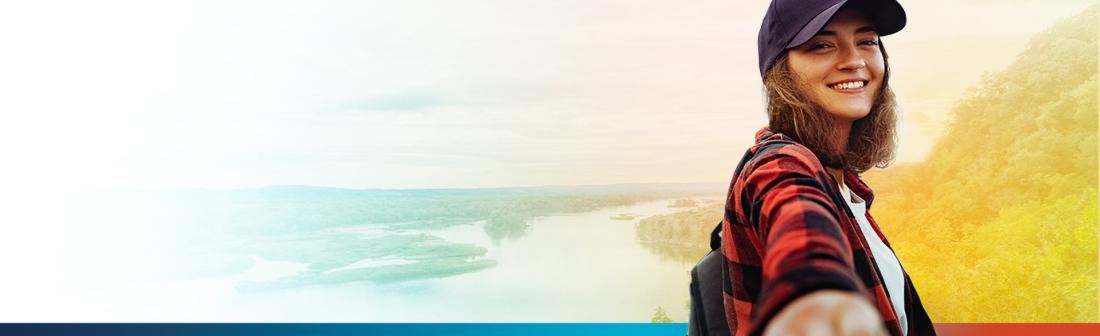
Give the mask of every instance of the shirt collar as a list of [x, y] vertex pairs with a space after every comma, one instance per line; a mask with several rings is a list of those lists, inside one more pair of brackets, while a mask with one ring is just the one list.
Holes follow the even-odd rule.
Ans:
[[755, 142], [758, 143], [762, 142], [776, 134], [772, 131], [771, 131], [769, 127], [765, 126], [756, 132], [755, 137]]
[[873, 190], [861, 180], [859, 176], [853, 172], [847, 171], [844, 172], [844, 183], [850, 190], [865, 201], [869, 210], [874, 198]]

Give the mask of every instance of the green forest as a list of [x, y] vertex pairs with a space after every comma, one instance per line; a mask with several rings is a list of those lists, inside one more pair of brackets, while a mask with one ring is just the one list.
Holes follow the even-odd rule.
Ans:
[[[997, 73], [987, 74], [954, 104], [946, 130], [923, 162], [869, 171], [863, 177], [876, 193], [872, 212], [904, 265], [934, 322], [1098, 322], [1097, 262], [1098, 244], [1097, 191], [1097, 5], [1034, 36], [1012, 64]], [[701, 258], [708, 249], [708, 235], [722, 215], [722, 205], [716, 204], [700, 209], [644, 219], [638, 225], [638, 239], [651, 243], [655, 251], [677, 259]]]
[[1097, 5], [1078, 15], [1064, 20], [1034, 36], [1014, 62], [1001, 72], [987, 75], [955, 104], [946, 131], [923, 163], [871, 172], [864, 177], [877, 192], [874, 214], [912, 278], [934, 322], [1097, 322]]

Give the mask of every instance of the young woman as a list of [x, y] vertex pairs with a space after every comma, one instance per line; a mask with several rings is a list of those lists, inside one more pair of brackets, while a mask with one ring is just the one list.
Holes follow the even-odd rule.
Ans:
[[885, 167], [893, 158], [896, 115], [894, 98], [890, 89], [887, 58], [880, 37], [900, 31], [905, 24], [905, 12], [895, 0], [772, 0], [759, 34], [760, 70], [766, 91], [769, 125], [756, 133], [756, 144], [748, 150], [731, 183], [722, 228], [722, 250], [725, 257], [723, 295], [728, 326], [735, 335], [934, 335], [934, 329], [908, 276], [869, 212], [874, 194], [858, 175], [874, 166]]

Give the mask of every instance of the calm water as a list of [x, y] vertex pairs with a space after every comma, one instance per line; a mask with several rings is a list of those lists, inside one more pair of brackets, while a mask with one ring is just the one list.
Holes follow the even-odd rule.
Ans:
[[[254, 259], [257, 264], [247, 271], [229, 276], [96, 292], [85, 296], [70, 298], [71, 306], [51, 311], [52, 320], [77, 321], [335, 321], [380, 322], [507, 321], [648, 322], [658, 305], [663, 307], [674, 320], [686, 321], [690, 264], [662, 258], [643, 248], [634, 238], [634, 225], [640, 218], [681, 210], [666, 207], [673, 200], [661, 200], [579, 214], [548, 216], [534, 219], [528, 234], [517, 239], [493, 243], [482, 229], [483, 221], [436, 230], [407, 230], [400, 233], [423, 232], [455, 242], [476, 244], [488, 248], [487, 258], [496, 259], [498, 266], [481, 271], [443, 278], [410, 281], [388, 284], [361, 283], [307, 287], [256, 293], [238, 293], [233, 285], [242, 280], [263, 281], [291, 275], [304, 269], [302, 264]], [[394, 233], [376, 225], [363, 225], [337, 229], [346, 233], [372, 237]], [[401, 259], [363, 260], [344, 268], [367, 267], [408, 263]], [[635, 220], [613, 220], [609, 217], [620, 213], [642, 214]]]

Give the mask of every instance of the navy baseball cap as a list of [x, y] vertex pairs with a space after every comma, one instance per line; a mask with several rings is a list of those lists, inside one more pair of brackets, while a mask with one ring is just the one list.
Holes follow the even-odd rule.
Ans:
[[835, 13], [845, 6], [860, 8], [874, 26], [878, 36], [885, 36], [898, 32], [905, 26], [906, 18], [904, 10], [896, 0], [772, 0], [764, 17], [758, 36], [758, 51], [760, 72], [762, 79], [775, 60], [784, 50], [800, 45], [811, 39], [832, 17]]

